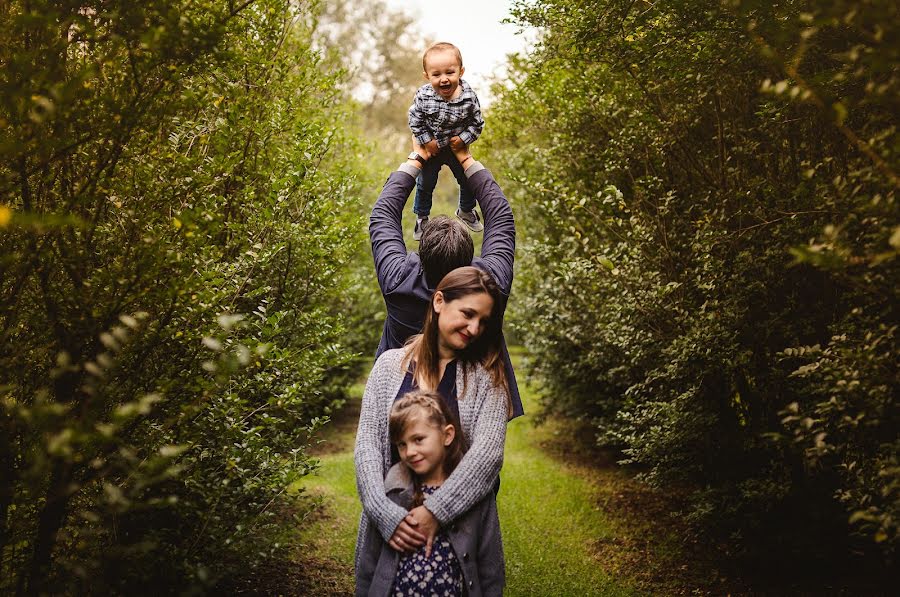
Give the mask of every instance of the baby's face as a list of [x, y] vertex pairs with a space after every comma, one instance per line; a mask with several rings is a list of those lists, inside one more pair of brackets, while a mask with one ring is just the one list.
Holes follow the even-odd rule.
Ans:
[[459, 63], [456, 53], [451, 50], [432, 51], [426, 58], [424, 76], [443, 99], [452, 99], [457, 92], [461, 76], [464, 74], [464, 69]]

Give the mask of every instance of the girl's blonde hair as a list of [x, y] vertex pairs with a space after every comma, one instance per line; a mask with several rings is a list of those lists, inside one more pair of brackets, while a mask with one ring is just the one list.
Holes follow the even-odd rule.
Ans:
[[[449, 476], [461, 460], [466, 450], [465, 443], [460, 425], [439, 393], [432, 391], [417, 391], [410, 391], [393, 403], [389, 418], [389, 437], [392, 444], [397, 444], [410, 424], [421, 417], [429, 425], [442, 431], [448, 425], [452, 425], [455, 430], [454, 438], [446, 450], [443, 463], [444, 475]], [[424, 503], [424, 496], [418, 476], [410, 469], [414, 482], [413, 508]]]
[[[503, 296], [498, 286], [488, 273], [471, 266], [454, 269], [442, 279], [435, 290], [441, 292], [446, 303], [472, 294], [485, 293], [492, 297], [493, 306], [486, 328], [480, 336], [467, 347], [456, 354], [463, 376], [464, 395], [468, 370], [478, 362], [489, 374], [493, 385], [502, 389], [505, 396], [508, 416], [512, 411], [508, 382], [502, 357], [502, 339], [501, 328]], [[415, 364], [415, 375], [421, 386], [424, 380], [426, 387], [437, 388], [439, 383], [439, 339], [438, 314], [434, 311], [433, 296], [425, 316], [422, 334], [411, 337], [407, 344], [408, 348], [402, 365], [406, 368], [412, 360]]]

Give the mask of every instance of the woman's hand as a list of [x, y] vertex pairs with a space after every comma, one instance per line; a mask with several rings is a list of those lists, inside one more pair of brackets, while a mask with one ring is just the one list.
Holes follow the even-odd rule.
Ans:
[[426, 557], [430, 557], [434, 539], [439, 529], [439, 523], [432, 513], [424, 506], [419, 506], [411, 510], [408, 519], [411, 515], [417, 522], [417, 527], [420, 533], [425, 536], [426, 553]]
[[[394, 550], [405, 553], [411, 553], [426, 543], [426, 536], [419, 532], [416, 527], [420, 524], [411, 511], [396, 528], [388, 543]], [[428, 543], [428, 550], [430, 553], [430, 540]]]

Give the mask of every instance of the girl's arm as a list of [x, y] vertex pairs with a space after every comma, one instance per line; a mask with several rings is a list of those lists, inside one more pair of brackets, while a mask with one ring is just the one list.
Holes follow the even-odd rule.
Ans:
[[386, 496], [384, 482], [384, 456], [387, 440], [387, 413], [383, 408], [386, 398], [378, 394], [385, 391], [384, 374], [385, 368], [391, 365], [390, 358], [386, 364], [384, 357], [392, 353], [385, 353], [378, 359], [368, 379], [363, 397], [354, 453], [357, 487], [365, 513], [376, 526], [383, 538], [388, 541], [396, 528], [408, 513], [404, 508], [394, 503]]
[[457, 467], [443, 485], [427, 498], [424, 505], [431, 512], [441, 525], [445, 525], [467, 511], [492, 490], [502, 465], [507, 421], [506, 403], [501, 389], [492, 386], [487, 372], [483, 372], [477, 395], [471, 399], [478, 399], [478, 396], [485, 396], [479, 412], [475, 416], [475, 420], [470, 439], [470, 448]]

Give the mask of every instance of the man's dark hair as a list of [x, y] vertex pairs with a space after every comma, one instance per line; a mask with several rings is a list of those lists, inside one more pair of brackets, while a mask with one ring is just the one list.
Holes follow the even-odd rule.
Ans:
[[425, 272], [427, 282], [430, 288], [436, 287], [446, 274], [457, 268], [471, 265], [474, 254], [474, 246], [473, 241], [465, 226], [459, 221], [443, 215], [439, 215], [427, 221], [424, 226], [419, 246], [419, 256]]

